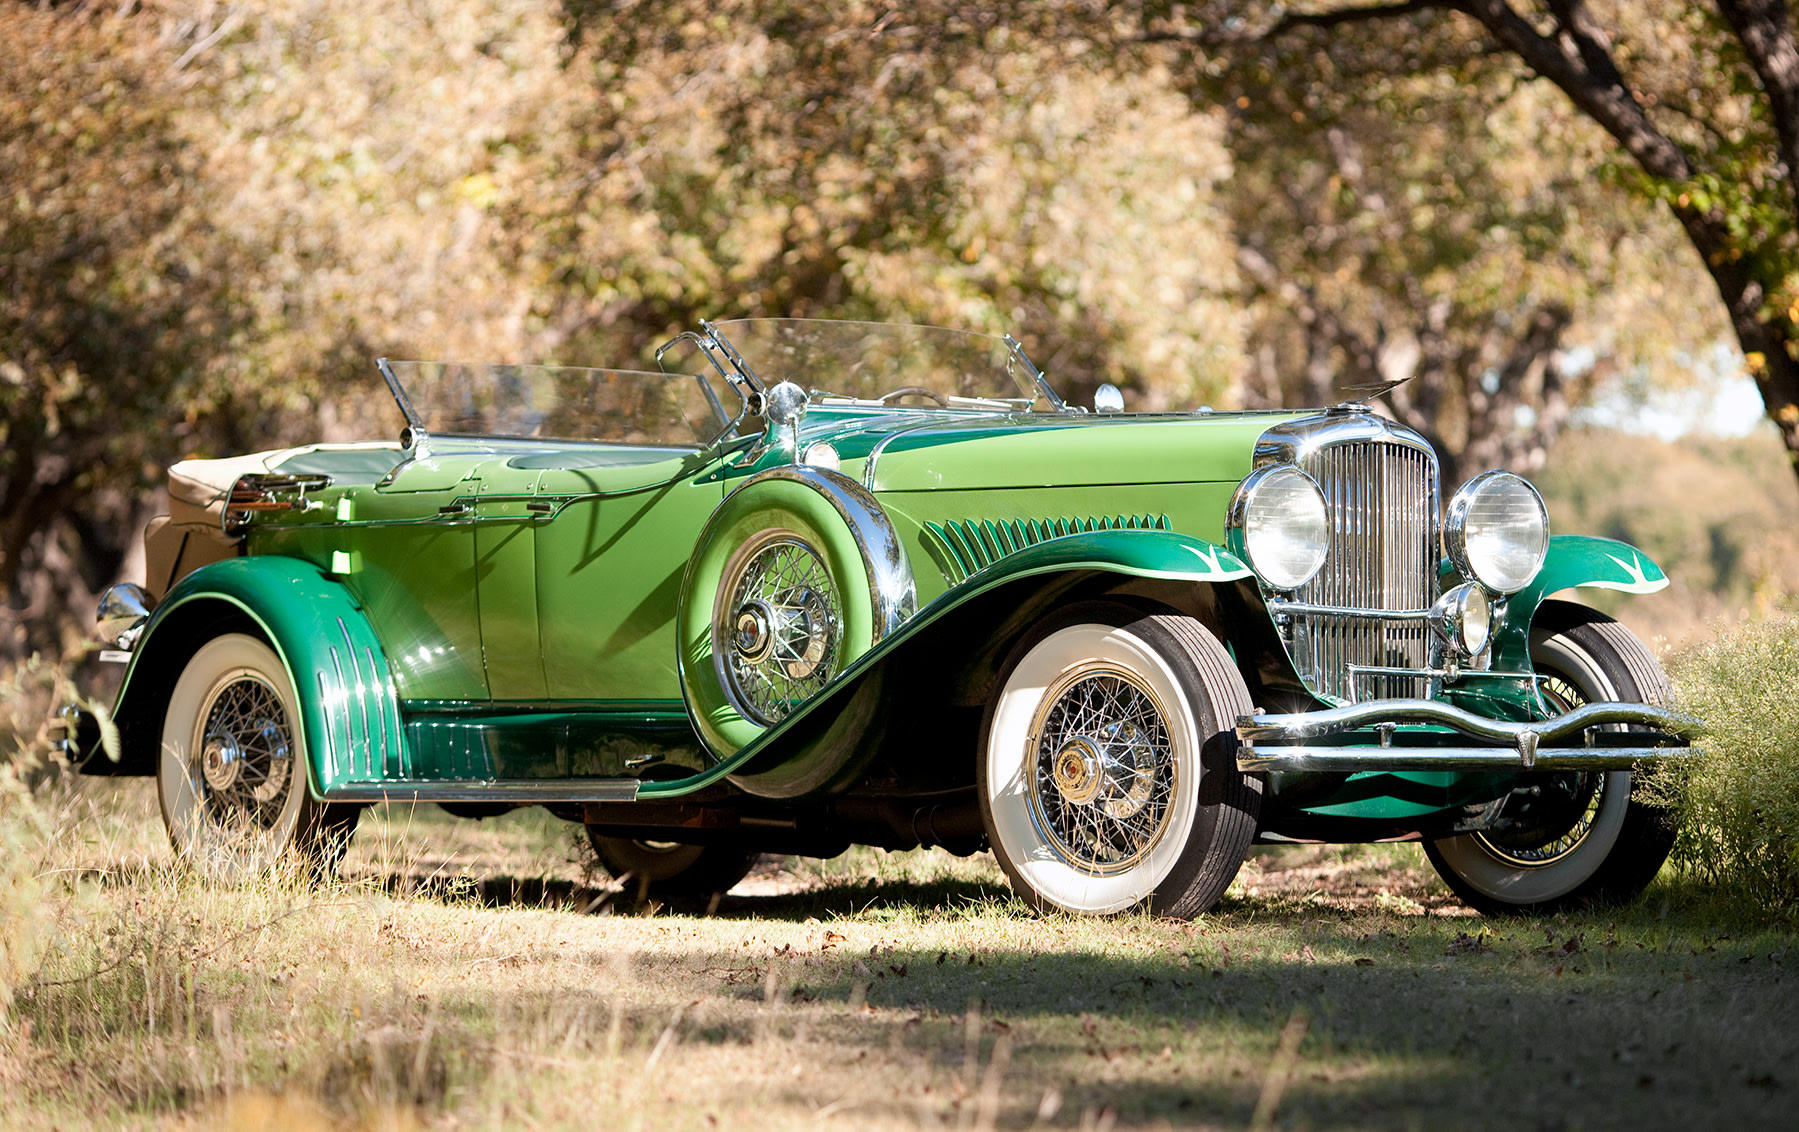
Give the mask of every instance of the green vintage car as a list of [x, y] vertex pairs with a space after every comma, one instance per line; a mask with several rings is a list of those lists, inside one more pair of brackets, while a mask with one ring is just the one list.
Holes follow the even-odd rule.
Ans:
[[853, 844], [993, 852], [1021, 898], [1040, 908], [1194, 916], [1219, 900], [1253, 842], [1418, 839], [1458, 895], [1488, 913], [1634, 896], [1656, 872], [1671, 846], [1668, 816], [1632, 797], [1632, 777], [1684, 752], [1693, 723], [1667, 710], [1667, 684], [1650, 652], [1609, 617], [1550, 595], [1578, 586], [1652, 592], [1667, 581], [1643, 553], [1611, 540], [1550, 535], [1540, 496], [1518, 476], [1488, 471], [1443, 497], [1430, 444], [1359, 403], [1306, 412], [1124, 413], [1118, 390], [1102, 386], [1091, 409], [1066, 404], [1013, 340], [932, 328], [794, 320], [710, 322], [662, 347], [659, 372], [383, 361], [378, 365], [407, 423], [398, 441], [319, 445], [171, 468], [170, 514], [147, 531], [148, 581], [110, 590], [100, 612], [111, 657], [129, 664], [117, 705], [118, 758], [95, 750], [91, 720], [72, 728], [88, 773], [154, 775], [175, 849], [216, 873], [258, 868], [295, 851], [328, 865], [369, 803], [418, 800], [473, 818], [534, 804], [586, 827], [605, 866], [669, 896], [729, 889], [762, 852], [832, 857]]

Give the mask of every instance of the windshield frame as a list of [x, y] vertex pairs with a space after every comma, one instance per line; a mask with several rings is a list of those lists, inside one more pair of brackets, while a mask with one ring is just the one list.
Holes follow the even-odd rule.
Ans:
[[[400, 438], [403, 449], [422, 450], [432, 437], [480, 441], [497, 440], [664, 449], [702, 453], [710, 451], [735, 438], [742, 422], [752, 409], [747, 393], [726, 374], [720, 374], [738, 394], [739, 402], [734, 416], [722, 400], [716, 387], [702, 375], [689, 373], [541, 364], [470, 363], [406, 360], [397, 362], [381, 356], [375, 363], [406, 422]], [[567, 370], [664, 380], [683, 378], [696, 381], [719, 423], [709, 440], [639, 442], [600, 437], [546, 436], [501, 431], [493, 432], [431, 431], [399, 376], [394, 365], [408, 365], [482, 368], [497, 370]]]
[[[725, 320], [739, 323], [764, 322], [864, 328], [868, 330], [929, 331], [988, 340], [1004, 349], [1007, 369], [1017, 381], [1016, 366], [1027, 379], [1022, 383], [1037, 391], [1027, 403], [1023, 398], [953, 397], [949, 400], [967, 402], [960, 405], [950, 404], [944, 408], [970, 410], [1018, 409], [1017, 400], [1027, 409], [1041, 395], [1053, 413], [1077, 412], [1064, 401], [1024, 351], [1021, 343], [1009, 333], [1000, 336], [933, 325], [856, 320], [774, 318]], [[693, 341], [706, 352], [714, 367], [745, 394], [751, 415], [764, 416], [765, 394], [770, 388], [724, 331], [720, 322], [701, 320], [702, 334], [683, 333], [656, 351], [659, 365], [663, 354], [683, 339]], [[829, 390], [807, 388], [809, 398], [815, 403], [838, 403], [864, 407], [889, 407], [882, 402], [836, 394]], [[926, 407], [907, 406], [908, 410]]]

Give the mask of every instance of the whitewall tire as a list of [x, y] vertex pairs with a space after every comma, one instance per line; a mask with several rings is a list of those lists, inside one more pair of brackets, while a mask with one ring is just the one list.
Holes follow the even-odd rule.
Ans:
[[1035, 906], [1093, 915], [1141, 909], [1187, 919], [1211, 907], [1232, 881], [1254, 836], [1261, 781], [1236, 770], [1234, 722], [1251, 708], [1241, 678], [1214, 636], [1192, 618], [1108, 603], [1076, 607], [1016, 647], [988, 708], [977, 775], [983, 814], [994, 853], [1020, 896]]
[[198, 649], [178, 677], [165, 712], [157, 777], [161, 812], [176, 855], [218, 880], [235, 880], [266, 871], [290, 856], [315, 869], [336, 864], [359, 815], [357, 807], [327, 806], [310, 797], [305, 744], [294, 686], [283, 662], [267, 643], [248, 634], [232, 633], [213, 638]]
[[[1591, 903], [1615, 903], [1633, 898], [1653, 879], [1671, 849], [1675, 832], [1668, 812], [1632, 798], [1636, 770], [1537, 774], [1522, 780], [1520, 789], [1499, 803], [1504, 827], [1426, 843], [1426, 854], [1457, 897], [1485, 914], [1544, 913]], [[1667, 705], [1671, 698], [1668, 683], [1652, 654], [1625, 628], [1599, 612], [1565, 602], [1546, 602], [1540, 611], [1531, 633], [1532, 664], [1544, 679], [1544, 697], [1561, 711], [1596, 701], [1640, 702]]]

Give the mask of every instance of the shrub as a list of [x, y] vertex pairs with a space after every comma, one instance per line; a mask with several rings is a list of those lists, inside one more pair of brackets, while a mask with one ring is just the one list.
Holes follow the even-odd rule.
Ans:
[[1784, 618], [1753, 623], [1723, 631], [1710, 643], [1678, 657], [1671, 668], [1681, 707], [1708, 724], [1699, 758], [1652, 783], [1653, 794], [1676, 809], [1682, 821], [1672, 860], [1713, 882], [1738, 889], [1771, 906], [1799, 908], [1799, 620]]

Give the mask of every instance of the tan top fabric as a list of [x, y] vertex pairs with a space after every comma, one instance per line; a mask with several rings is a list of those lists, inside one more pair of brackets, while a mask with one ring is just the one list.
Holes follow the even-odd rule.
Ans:
[[233, 484], [243, 475], [272, 472], [287, 459], [313, 452], [391, 448], [391, 442], [362, 442], [341, 444], [316, 444], [217, 459], [198, 459], [182, 461], [169, 467], [167, 480], [170, 522], [174, 524], [207, 523], [220, 528], [224, 505]]

